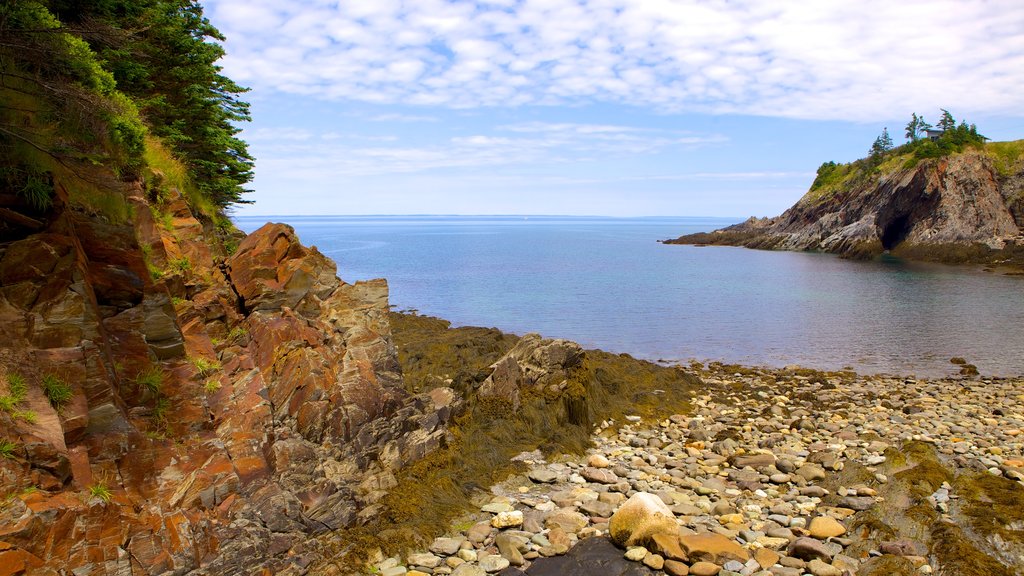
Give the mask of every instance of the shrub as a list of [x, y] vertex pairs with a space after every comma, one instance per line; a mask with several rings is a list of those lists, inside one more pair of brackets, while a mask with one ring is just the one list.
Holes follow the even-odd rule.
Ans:
[[15, 403], [22, 401], [27, 393], [27, 384], [24, 377], [16, 373], [8, 373], [7, 380], [10, 397], [14, 399]]
[[55, 409], [59, 409], [68, 403], [74, 395], [70, 385], [60, 378], [51, 374], [47, 374], [43, 379], [42, 384], [44, 392], [51, 404]]
[[169, 261], [169, 265], [171, 269], [180, 273], [186, 273], [192, 269], [192, 264], [190, 260], [187, 256], [182, 256], [181, 258], [173, 259]]
[[204, 388], [207, 393], [213, 393], [217, 391], [221, 388], [221, 384], [219, 380], [214, 379], [210, 379], [204, 384]]
[[94, 484], [89, 487], [90, 496], [98, 498], [104, 502], [109, 502], [112, 497], [112, 491], [102, 482]]
[[159, 367], [153, 366], [135, 376], [135, 382], [138, 387], [146, 390], [153, 394], [159, 394], [162, 386], [165, 374]]
[[160, 423], [165, 422], [167, 413], [170, 407], [170, 401], [165, 397], [158, 397], [152, 412], [153, 419]]
[[15, 457], [15, 451], [18, 446], [14, 443], [5, 439], [0, 439], [0, 456], [7, 459], [11, 459]]
[[35, 424], [38, 420], [38, 416], [36, 412], [31, 410], [20, 410], [12, 413], [12, 418], [16, 419], [20, 419], [24, 421], [29, 424]]
[[221, 367], [220, 363], [215, 360], [211, 360], [201, 357], [190, 357], [189, 359], [190, 363], [194, 366], [202, 377], [205, 377], [220, 369]]

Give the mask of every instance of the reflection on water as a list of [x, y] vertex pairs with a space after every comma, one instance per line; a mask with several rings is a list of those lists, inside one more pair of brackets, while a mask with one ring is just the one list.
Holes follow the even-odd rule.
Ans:
[[[314, 244], [337, 261], [339, 274], [346, 282], [386, 276], [391, 288], [391, 302], [399, 309], [411, 308], [464, 325], [493, 326], [516, 333], [535, 332], [654, 360], [708, 359], [751, 364], [795, 364], [832, 369], [850, 366], [860, 371], [926, 375], [954, 374], [949, 358], [959, 355], [978, 365], [983, 374], [1024, 375], [1024, 279], [994, 275], [961, 268], [905, 262], [891, 257], [872, 262], [850, 262], [829, 255], [759, 251], [726, 247], [665, 246], [655, 240], [722, 227], [728, 220], [675, 218], [639, 219], [606, 219], [533, 217], [285, 217], [306, 244]], [[238, 218], [239, 227], [251, 232], [267, 218]]]

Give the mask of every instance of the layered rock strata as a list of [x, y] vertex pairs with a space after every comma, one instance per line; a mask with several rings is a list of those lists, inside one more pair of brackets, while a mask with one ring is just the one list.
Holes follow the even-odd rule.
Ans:
[[1009, 170], [1000, 170], [992, 156], [983, 151], [969, 150], [943, 158], [924, 160], [909, 168], [898, 161], [895, 166], [884, 165], [843, 183], [835, 190], [813, 189], [791, 208], [775, 218], [757, 218], [710, 233], [693, 234], [664, 242], [668, 244], [702, 244], [743, 246], [762, 249], [829, 252], [852, 257], [868, 257], [889, 251], [932, 260], [997, 263], [1005, 258], [1024, 266], [1019, 253], [1024, 244], [1024, 168], [1016, 166]]
[[53, 574], [202, 573], [215, 574], [304, 573], [321, 555], [315, 536], [359, 521], [395, 482], [394, 472], [446, 442], [446, 424], [460, 407], [455, 394], [406, 394], [388, 323], [387, 284], [382, 280], [349, 284], [338, 280], [334, 263], [312, 248], [303, 247], [290, 227], [271, 223], [243, 239], [231, 255], [223, 247], [224, 233], [194, 217], [180, 196], [153, 210], [138, 184], [123, 191], [132, 214], [120, 223], [59, 202], [40, 227], [17, 234], [7, 230], [0, 251], [0, 485], [0, 574]]

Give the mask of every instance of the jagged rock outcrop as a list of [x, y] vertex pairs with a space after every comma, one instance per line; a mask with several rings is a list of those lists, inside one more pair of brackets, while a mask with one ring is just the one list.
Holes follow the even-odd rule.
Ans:
[[[119, 223], [59, 202], [43, 225], [0, 244], [0, 430], [6, 457], [0, 457], [0, 493], [9, 496], [0, 512], [0, 574], [258, 574], [301, 574], [322, 557], [316, 535], [357, 523], [374, 514], [374, 505], [395, 483], [395, 471], [446, 443], [448, 424], [463, 403], [451, 389], [413, 396], [405, 392], [389, 326], [387, 284], [382, 280], [348, 284], [338, 279], [334, 263], [314, 249], [302, 246], [291, 227], [270, 223], [242, 240], [231, 256], [219, 241], [213, 225], [196, 219], [178, 195], [159, 208], [160, 223], [137, 182], [123, 191], [132, 215]], [[54, 401], [45, 384], [58, 380], [68, 397]]]
[[541, 393], [559, 394], [565, 390], [573, 369], [579, 366], [584, 357], [583, 349], [576, 343], [561, 339], [543, 339], [539, 334], [527, 334], [504, 356], [491, 366], [491, 372], [481, 384], [477, 392], [479, 398], [496, 398], [509, 402], [514, 410], [519, 408], [521, 391], [525, 389]]
[[953, 262], [966, 261], [990, 262], [1018, 258], [1024, 239], [1024, 169], [1019, 163], [1009, 169], [999, 169], [994, 158], [984, 150], [971, 150], [937, 159], [923, 160], [910, 168], [899, 162], [895, 168], [880, 170], [851, 179], [836, 190], [827, 192], [812, 189], [796, 204], [781, 215], [773, 218], [757, 218], [710, 233], [688, 235], [664, 243], [734, 245], [766, 249], [830, 252], [853, 257], [869, 257], [888, 250], [911, 257]]

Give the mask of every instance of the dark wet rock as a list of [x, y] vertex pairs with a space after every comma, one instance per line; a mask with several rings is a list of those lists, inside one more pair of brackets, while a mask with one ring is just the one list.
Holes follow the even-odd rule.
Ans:
[[652, 576], [656, 573], [639, 563], [626, 560], [621, 549], [617, 548], [609, 539], [602, 537], [583, 539], [564, 556], [539, 559], [525, 572], [531, 576]]

